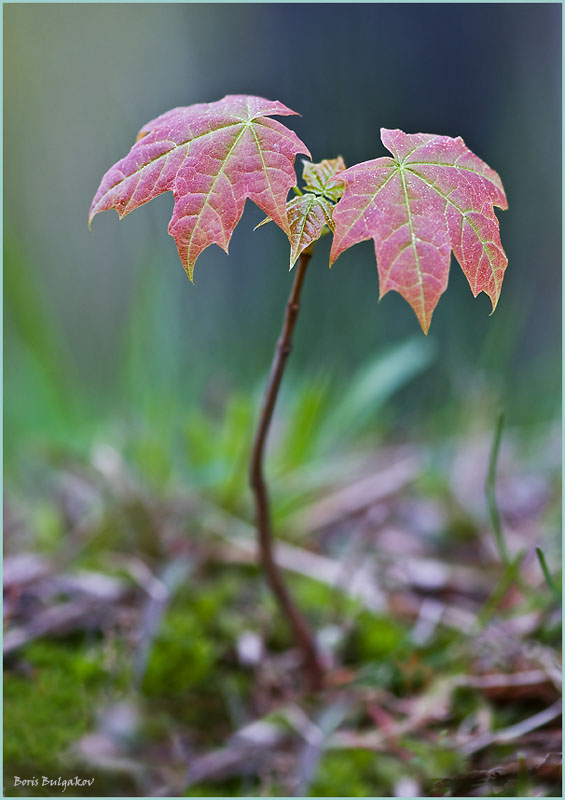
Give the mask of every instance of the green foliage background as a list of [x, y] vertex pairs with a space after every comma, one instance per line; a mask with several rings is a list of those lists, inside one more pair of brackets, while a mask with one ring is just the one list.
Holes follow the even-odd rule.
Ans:
[[[194, 287], [188, 284], [166, 230], [172, 199], [164, 195], [118, 224], [114, 213], [100, 216], [89, 234], [84, 219], [102, 173], [129, 148], [141, 124], [167, 109], [242, 91], [282, 100], [304, 116], [289, 121], [318, 159], [342, 153], [348, 165], [384, 153], [377, 134], [380, 126], [462, 135], [469, 146], [502, 174], [511, 209], [499, 215], [510, 264], [499, 309], [491, 319], [485, 295], [474, 301], [457, 266], [453, 263], [449, 289], [437, 309], [430, 334], [438, 349], [434, 369], [398, 402], [420, 422], [430, 410], [458, 401], [469, 380], [489, 383], [512, 420], [533, 421], [556, 413], [559, 380], [560, 250], [560, 8], [558, 4], [441, 5], [240, 4], [136, 5], [8, 4], [5, 8], [5, 275], [6, 439], [9, 467], [26, 442], [64, 437], [79, 443], [83, 430], [99, 428], [101, 420], [146, 415], [157, 425], [172, 406], [188, 409], [216, 394], [253, 389], [266, 374], [291, 278], [286, 269], [288, 243], [273, 225], [251, 233], [262, 212], [249, 205], [234, 237], [229, 258], [217, 248], [208, 248], [197, 264]], [[410, 309], [393, 293], [377, 304], [377, 277], [371, 243], [360, 245], [342, 257], [331, 272], [326, 268], [329, 242], [321, 242], [307, 283], [292, 367], [295, 374], [330, 376], [343, 386], [351, 369], [387, 346], [418, 331]]]

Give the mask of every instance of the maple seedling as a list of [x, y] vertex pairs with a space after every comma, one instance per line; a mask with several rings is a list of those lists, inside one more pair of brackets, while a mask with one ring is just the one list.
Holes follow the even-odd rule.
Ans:
[[[393, 290], [401, 294], [414, 310], [424, 333], [428, 332], [433, 311], [447, 284], [452, 251], [468, 281], [474, 297], [483, 291], [490, 297], [493, 312], [499, 299], [507, 259], [502, 246], [494, 207], [508, 208], [500, 176], [468, 149], [461, 138], [429, 134], [407, 134], [399, 130], [380, 129], [382, 142], [392, 155], [346, 167], [341, 157], [315, 163], [304, 161], [303, 190], [297, 189], [294, 162], [298, 153], [311, 157], [309, 150], [293, 131], [272, 117], [296, 114], [282, 103], [248, 95], [228, 95], [220, 101], [175, 108], [144, 125], [129, 153], [106, 172], [90, 207], [89, 222], [100, 211], [115, 209], [120, 218], [167, 190], [174, 193], [174, 206], [168, 232], [174, 237], [182, 264], [192, 282], [195, 259], [212, 243], [226, 250], [248, 197], [268, 215], [264, 222], [274, 221], [290, 239], [290, 269], [298, 262], [261, 409], [250, 460], [250, 483], [254, 496], [260, 558], [267, 579], [290, 626], [303, 658], [303, 664], [311, 689], [321, 688], [325, 679], [323, 659], [307, 621], [294, 602], [274, 554], [268, 495], [263, 466], [266, 441], [282, 377], [290, 353], [302, 286], [315, 241], [330, 231], [333, 235], [329, 266], [350, 246], [371, 238], [374, 242], [381, 297]], [[288, 201], [289, 191], [294, 188], [297, 195]]]

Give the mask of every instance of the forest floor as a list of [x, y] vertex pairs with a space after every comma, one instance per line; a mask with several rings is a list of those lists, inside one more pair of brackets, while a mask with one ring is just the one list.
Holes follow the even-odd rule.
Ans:
[[[201, 483], [178, 480], [156, 489], [113, 444], [98, 444], [87, 459], [48, 451], [20, 484], [7, 485], [5, 498], [4, 771], [6, 796], [561, 796], [560, 431], [550, 425], [528, 442], [506, 431], [495, 475], [491, 473], [491, 517], [485, 491], [493, 436], [480, 434], [442, 441], [384, 443], [309, 461], [307, 468], [271, 469], [279, 561], [299, 604], [315, 630], [327, 665], [326, 689], [309, 694], [288, 628], [258, 568], [243, 452], [237, 474], [211, 470]], [[43, 779], [95, 779], [90, 787], [42, 786]], [[492, 513], [500, 515], [501, 541], [494, 534]], [[541, 548], [549, 571], [545, 577], [536, 548]], [[225, 460], [234, 460], [226, 443]]]

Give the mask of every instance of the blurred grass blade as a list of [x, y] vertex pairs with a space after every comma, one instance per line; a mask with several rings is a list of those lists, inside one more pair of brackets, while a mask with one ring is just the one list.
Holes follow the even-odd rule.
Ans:
[[547, 584], [552, 593], [554, 594], [557, 600], [561, 601], [561, 593], [558, 588], [554, 580], [549, 571], [545, 557], [544, 553], [540, 547], [536, 547], [536, 553], [543, 573]]
[[283, 470], [295, 470], [316, 456], [319, 437], [331, 405], [329, 395], [329, 383], [327, 379], [322, 377], [310, 379], [287, 394], [285, 399], [290, 408], [284, 434], [280, 441], [276, 455], [277, 460]]
[[343, 397], [326, 419], [325, 430], [330, 440], [340, 436], [346, 431], [348, 436], [357, 432], [374, 417], [376, 413], [394, 394], [414, 377], [428, 367], [435, 356], [435, 347], [432, 340], [413, 337], [385, 351], [361, 367], [353, 376]]
[[513, 559], [506, 562], [505, 568], [499, 581], [479, 612], [477, 616], [480, 628], [484, 628], [489, 622], [511, 587], [519, 582], [519, 571], [526, 554], [526, 550], [521, 550]]
[[4, 259], [3, 283], [4, 295], [4, 353], [6, 373], [9, 377], [4, 394], [6, 449], [11, 453], [32, 435], [38, 435], [47, 440], [73, 438], [77, 414], [82, 410], [85, 400], [84, 393], [74, 371], [62, 332], [44, 294], [35, 280], [29, 261], [19, 245], [8, 235], [4, 241], [3, 255]]
[[506, 566], [510, 566], [510, 558], [508, 549], [505, 541], [499, 512], [496, 497], [496, 479], [498, 458], [504, 423], [504, 413], [501, 412], [498, 418], [490, 453], [489, 465], [486, 482], [486, 496], [488, 509], [497, 549], [501, 560]]

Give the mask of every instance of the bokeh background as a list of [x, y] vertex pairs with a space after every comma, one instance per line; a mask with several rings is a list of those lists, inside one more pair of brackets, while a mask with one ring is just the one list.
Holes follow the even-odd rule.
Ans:
[[[508, 674], [543, 668], [527, 659], [558, 645], [555, 598], [544, 581], [533, 548], [542, 546], [555, 579], [559, 568], [559, 432], [561, 369], [561, 7], [560, 3], [4, 4], [4, 341], [5, 529], [9, 663], [5, 691], [5, 775], [75, 775], [75, 761], [65, 759], [77, 742], [97, 773], [93, 794], [287, 794], [299, 787], [303, 794], [423, 794], [439, 776], [499, 766], [498, 750], [481, 763], [450, 750], [459, 723], [470, 732], [469, 713], [499, 729], [540, 711], [556, 699], [553, 678], [523, 702], [509, 691], [494, 708], [476, 686], [453, 705], [454, 729], [436, 739], [428, 721], [392, 754], [339, 753], [289, 786], [295, 764], [267, 756], [265, 764], [282, 765], [278, 777], [207, 784], [196, 766], [190, 791], [185, 766], [209, 748], [222, 748], [230, 732], [287, 699], [289, 636], [253, 563], [233, 565], [222, 548], [233, 532], [254, 533], [245, 470], [251, 431], [292, 280], [285, 237], [273, 224], [252, 232], [264, 214], [248, 203], [227, 255], [212, 246], [199, 258], [191, 286], [167, 230], [173, 196], [165, 194], [119, 222], [115, 214], [102, 214], [87, 228], [87, 212], [103, 173], [127, 152], [142, 124], [175, 106], [212, 101], [236, 92], [280, 100], [303, 116], [284, 119], [309, 147], [315, 161], [342, 155], [349, 166], [384, 154], [379, 127], [459, 136], [503, 178], [510, 210], [498, 214], [509, 265], [495, 315], [485, 294], [474, 299], [456, 262], [426, 338], [409, 306], [393, 292], [379, 302], [373, 243], [357, 244], [328, 269], [329, 235], [319, 242], [308, 272], [293, 351], [270, 445], [276, 529], [283, 539], [342, 563], [350, 548], [382, 578], [421, 557], [395, 604], [354, 612], [320, 576], [292, 575], [301, 606], [336, 645], [335, 667], [361, 671], [407, 708], [429, 689], [426, 708], [436, 708], [433, 679], [491, 670], [473, 659], [484, 651], [460, 624], [432, 627], [427, 644], [418, 639], [422, 597], [454, 604], [452, 619], [477, 619], [484, 634], [500, 604], [507, 628], [494, 628], [491, 645], [519, 642], [504, 663]], [[362, 517], [308, 533], [314, 500], [376, 471], [390, 495], [364, 504]], [[506, 415], [498, 499], [511, 553], [524, 549], [526, 560], [500, 564], [483, 492], [490, 444], [501, 409]], [[234, 662], [249, 629], [265, 650], [268, 669]], [[505, 792], [518, 795], [559, 793], [557, 778], [551, 786], [519, 783]], [[540, 764], [556, 746], [557, 728], [541, 744]], [[169, 605], [156, 603], [156, 584], [166, 587]], [[406, 774], [413, 784], [397, 786], [397, 774]], [[360, 730], [373, 723], [360, 713]]]
[[[499, 214], [509, 265], [500, 305], [492, 318], [486, 295], [473, 300], [459, 267], [453, 262], [448, 291], [435, 313], [430, 338], [437, 349], [433, 368], [398, 401], [421, 419], [429, 409], [457, 400], [464, 383], [483, 377], [511, 418], [526, 422], [557, 412], [560, 352], [560, 4], [486, 4], [204, 4], [152, 5], [6, 4], [5, 9], [5, 404], [8, 463], [30, 442], [63, 437], [74, 441], [113, 418], [141, 412], [160, 418], [172, 401], [182, 409], [205, 400], [207, 387], [217, 385], [247, 391], [266, 374], [291, 279], [286, 270], [287, 243], [274, 225], [251, 233], [262, 213], [249, 203], [227, 256], [213, 246], [198, 260], [193, 287], [186, 279], [167, 229], [173, 197], [164, 195], [119, 223], [113, 213], [98, 217], [89, 233], [85, 222], [91, 199], [105, 170], [126, 153], [143, 123], [173, 106], [215, 100], [229, 93], [251, 93], [282, 101], [303, 115], [287, 121], [309, 146], [315, 160], [342, 154], [348, 165], [384, 154], [379, 127], [458, 135], [504, 178], [510, 211]], [[377, 276], [371, 242], [350, 250], [328, 271], [329, 240], [321, 242], [306, 288], [292, 370], [300, 374], [326, 373], [342, 383], [353, 368], [392, 343], [419, 334], [414, 317], [398, 295], [389, 295], [378, 305]]]

